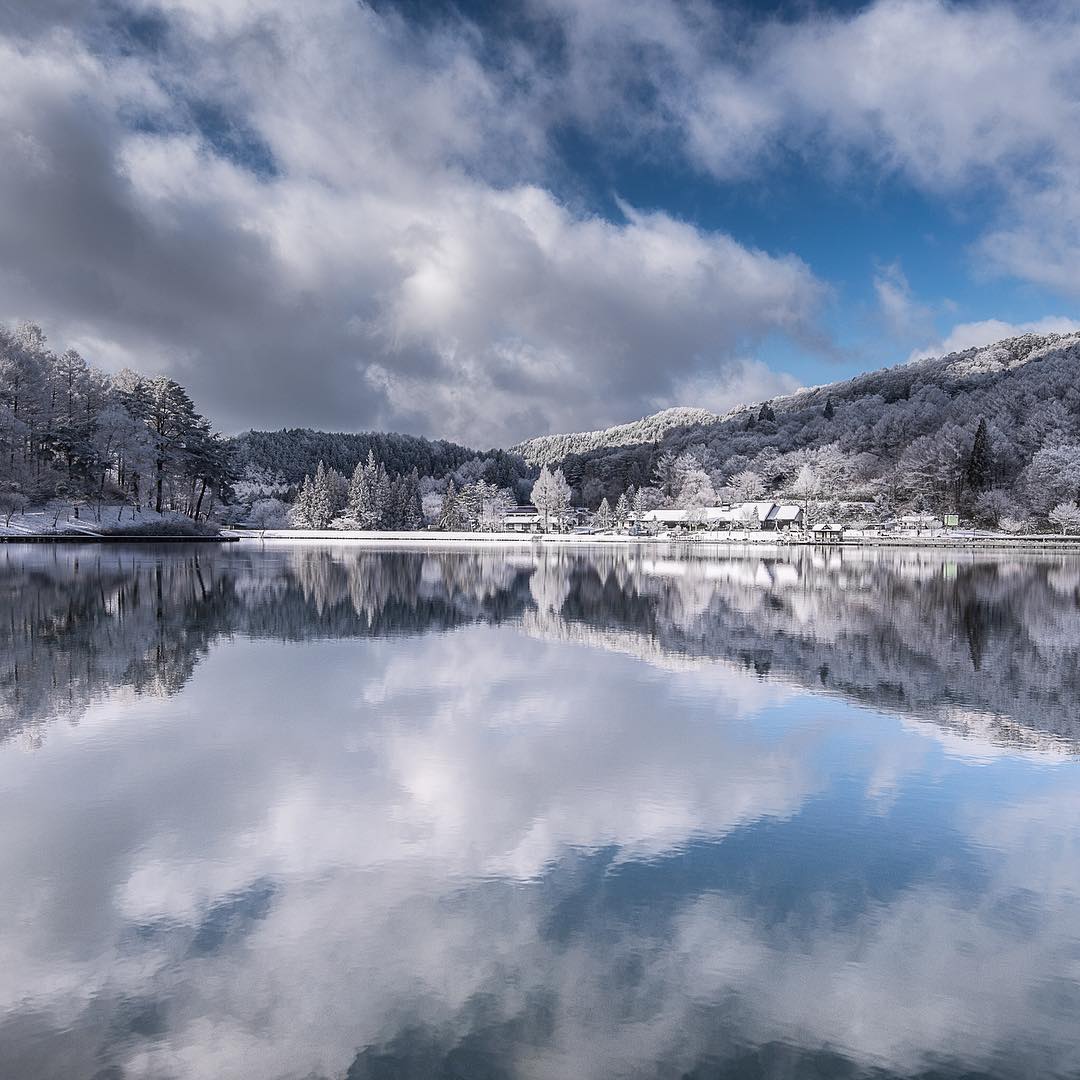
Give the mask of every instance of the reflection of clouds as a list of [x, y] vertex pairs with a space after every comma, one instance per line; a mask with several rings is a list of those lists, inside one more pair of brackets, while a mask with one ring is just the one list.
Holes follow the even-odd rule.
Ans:
[[[60, 727], [34, 755], [0, 747], [0, 794], [11, 826], [0, 837], [0, 1075], [36, 1024], [37, 1073], [88, 1077], [113, 1060], [134, 1076], [342, 1076], [360, 1047], [386, 1047], [416, 1024], [442, 1048], [482, 1046], [523, 1077], [646, 1075], [661, 1058], [675, 1073], [757, 1043], [833, 1050], [861, 1066], [914, 1070], [936, 1056], [1013, 1071], [1074, 1072], [1080, 921], [1075, 765], [1049, 737], [1031, 747], [992, 716], [959, 708], [939, 721], [884, 719], [746, 672], [758, 659], [728, 662], [708, 627], [737, 599], [766, 629], [740, 647], [793, 634], [788, 598], [803, 602], [805, 633], [842, 643], [884, 587], [902, 608], [913, 599], [874, 563], [839, 561], [845, 591], [793, 561], [778, 566], [632, 560], [520, 554], [512, 574], [495, 555], [481, 561], [402, 560], [389, 586], [337, 549], [329, 559], [252, 561], [250, 636], [280, 640], [220, 640], [168, 698], [125, 690], [88, 704], [79, 729]], [[969, 584], [982, 602], [1040, 588], [1041, 577], [1016, 572]], [[419, 611], [449, 633], [386, 637], [359, 627], [424, 628]], [[297, 643], [316, 608], [334, 640]], [[920, 588], [941, 588], [945, 576], [918, 559]], [[483, 625], [514, 594], [512, 626]], [[773, 891], [792, 890], [790, 910], [760, 902]], [[204, 564], [208, 589], [228, 579]]]
[[[344, 964], [339, 992], [355, 1014], [344, 1027], [355, 1040], [365, 1018], [349, 985], [370, 980], [374, 953], [390, 949], [396, 955], [378, 997], [406, 1003], [416, 990], [442, 994], [449, 958], [445, 891], [465, 888], [469, 904], [449, 921], [462, 922], [462, 952], [492, 963], [479, 941], [490, 928], [475, 924], [471, 881], [491, 879], [526, 882], [543, 878], [570, 851], [618, 847], [622, 858], [645, 858], [676, 849], [696, 835], [720, 835], [746, 821], [791, 814], [821, 780], [795, 744], [764, 742], [736, 719], [782, 696], [774, 687], [719, 670], [687, 673], [678, 686], [618, 656], [596, 656], [585, 666], [578, 648], [475, 628], [445, 637], [293, 647], [238, 642], [209, 656], [179, 699], [125, 705], [148, 723], [115, 722], [116, 701], [91, 710], [82, 729], [109, 750], [96, 755], [74, 734], [54, 740], [32, 759], [40, 776], [11, 785], [13, 754], [0, 758], [0, 787], [17, 795], [12, 808], [19, 820], [36, 821], [35, 845], [49, 852], [77, 849], [79, 857], [44, 876], [24, 833], [2, 839], [0, 909], [17, 923], [27, 881], [38, 883], [38, 911], [7, 942], [0, 988], [6, 1010], [25, 998], [62, 1010], [69, 1024], [94, 996], [143, 993], [197, 995], [192, 1017], [232, 1012], [240, 998], [203, 1000], [217, 980], [251, 978], [249, 950], [269, 966], [248, 989], [259, 1002], [258, 986], [279, 964], [281, 1040], [310, 1048], [289, 1016], [305, 1016], [321, 967]], [[239, 953], [174, 964], [182, 928], [131, 945], [130, 927], [193, 927], [208, 905], [264, 879], [283, 883], [268, 916], [249, 933]], [[538, 939], [543, 915], [538, 896], [528, 895], [529, 919], [513, 934]], [[211, 1062], [215, 1075], [244, 1075], [239, 1063], [253, 1050], [244, 1037], [234, 1063]], [[470, 982], [459, 963], [467, 994], [486, 987], [490, 966]], [[429, 974], [412, 988], [395, 979], [404, 970]], [[115, 950], [126, 935], [134, 963], [119, 962]], [[427, 929], [405, 926], [410, 910]], [[291, 985], [300, 970], [316, 982]], [[76, 914], [85, 905], [95, 916], [87, 923]], [[199, 1043], [197, 1023], [186, 1036]]]

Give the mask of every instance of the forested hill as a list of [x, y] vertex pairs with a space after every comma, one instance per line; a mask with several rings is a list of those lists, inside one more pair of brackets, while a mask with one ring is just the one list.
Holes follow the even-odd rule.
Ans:
[[683, 471], [697, 469], [706, 474], [719, 495], [760, 483], [761, 494], [791, 492], [801, 471], [810, 468], [817, 491], [826, 496], [877, 500], [881, 503], [974, 513], [977, 498], [986, 520], [1044, 515], [1056, 502], [1080, 495], [1080, 334], [1028, 335], [984, 347], [905, 364], [740, 408], [727, 415], [680, 423], [693, 412], [674, 410], [605, 431], [534, 439], [513, 448], [533, 462], [559, 463], [576, 492], [587, 504], [614, 497], [629, 486], [662, 486], [673, 459], [683, 458]]
[[480, 455], [477, 451], [443, 440], [432, 441], [421, 437], [392, 433], [333, 433], [296, 428], [277, 431], [249, 431], [237, 437], [235, 443], [241, 465], [280, 476], [289, 484], [298, 484], [306, 475], [314, 474], [319, 462], [347, 476], [351, 474], [357, 463], [366, 459], [370, 451], [391, 472], [405, 474], [416, 468], [421, 476], [443, 476]]
[[572, 453], [580, 454], [592, 450], [658, 441], [676, 430], [714, 424], [723, 418], [702, 408], [677, 407], [667, 409], [639, 420], [607, 429], [569, 434], [555, 434], [536, 437], [511, 447], [512, 451], [521, 455], [531, 465], [556, 463]]

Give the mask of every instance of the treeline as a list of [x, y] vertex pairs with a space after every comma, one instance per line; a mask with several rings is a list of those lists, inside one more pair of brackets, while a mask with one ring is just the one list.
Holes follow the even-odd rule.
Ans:
[[[1074, 506], [1080, 491], [1080, 335], [1027, 335], [990, 346], [899, 366], [740, 409], [714, 421], [674, 427], [654, 439], [652, 418], [606, 432], [534, 440], [516, 449], [536, 461], [555, 451], [577, 502], [596, 508], [605, 497], [613, 505], [627, 490], [645, 491], [647, 501], [670, 505], [700, 505], [703, 501], [784, 496], [817, 502], [819, 513], [843, 515], [853, 502], [861, 504], [863, 516], [910, 510], [959, 514], [971, 521], [1020, 530], [1080, 513]], [[638, 442], [625, 446], [636, 430]]]
[[194, 519], [209, 517], [214, 506], [229, 498], [234, 456], [227, 442], [213, 432], [182, 386], [168, 378], [143, 376], [128, 369], [112, 376], [92, 367], [73, 349], [58, 355], [48, 348], [41, 328], [28, 323], [15, 331], [0, 326], [0, 501], [5, 521], [20, 509], [59, 500], [100, 509], [106, 501], [183, 513]]
[[351, 476], [356, 467], [372, 456], [392, 474], [406, 474], [415, 469], [420, 477], [446, 477], [467, 464], [479, 460], [484, 463], [486, 478], [499, 486], [510, 487], [529, 470], [519, 455], [500, 450], [481, 452], [450, 442], [394, 433], [336, 433], [299, 429], [285, 429], [278, 431], [249, 431], [234, 439], [238, 464], [256, 473], [280, 477], [284, 485], [299, 485], [306, 476], [313, 476], [320, 463], [346, 477]]
[[369, 451], [367, 461], [356, 465], [350, 478], [319, 462], [313, 475], [305, 475], [291, 507], [273, 498], [255, 502], [248, 515], [248, 524], [269, 528], [291, 525], [306, 528], [405, 531], [422, 529], [429, 524], [448, 531], [500, 528], [505, 514], [517, 504], [514, 491], [490, 483], [482, 477], [458, 486], [452, 473], [443, 489], [430, 477], [421, 478], [415, 466], [409, 473], [393, 474]]
[[383, 463], [376, 461], [370, 450], [367, 462], [357, 464], [350, 479], [319, 462], [314, 475], [304, 476], [291, 511], [291, 524], [318, 529], [326, 529], [338, 518], [342, 518], [342, 526], [368, 530], [414, 530], [424, 527], [424, 518], [418, 474], [415, 468], [405, 475], [391, 475]]

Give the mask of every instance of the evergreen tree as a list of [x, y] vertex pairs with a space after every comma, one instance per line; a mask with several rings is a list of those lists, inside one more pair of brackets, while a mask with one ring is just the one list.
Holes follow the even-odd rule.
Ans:
[[320, 459], [314, 478], [309, 481], [305, 476], [305, 485], [307, 489], [307, 495], [303, 505], [303, 511], [311, 528], [324, 529], [328, 527], [334, 515], [334, 487], [332, 477]]
[[758, 416], [758, 420], [761, 422], [770, 422], [775, 420], [775, 412], [769, 403], [765, 402], [761, 407]]
[[621, 525], [626, 523], [631, 518], [632, 507], [625, 491], [619, 497], [615, 511], [615, 517], [616, 523]]
[[451, 477], [444, 497], [441, 511], [437, 523], [439, 528], [445, 531], [462, 531], [465, 527], [462, 510], [459, 499], [459, 494]]
[[365, 467], [362, 462], [358, 462], [354, 469], [349, 483], [348, 502], [349, 515], [363, 528], [367, 528], [371, 510], [371, 496]]
[[976, 493], [986, 490], [990, 485], [993, 478], [993, 464], [986, 421], [982, 417], [977, 427], [968, 461], [966, 466], [964, 480], [969, 491]]
[[424, 517], [419, 482], [418, 469], [414, 466], [410, 473], [403, 478], [402, 486], [400, 520], [398, 527], [405, 530], [418, 530], [424, 528]]
[[384, 465], [380, 460], [375, 470], [373, 484], [373, 501], [376, 518], [373, 528], [384, 529], [391, 527], [389, 522], [393, 515], [393, 495], [390, 478]]
[[826, 420], [832, 420], [835, 415], [835, 410], [832, 398], [828, 397], [823, 411], [823, 415]]

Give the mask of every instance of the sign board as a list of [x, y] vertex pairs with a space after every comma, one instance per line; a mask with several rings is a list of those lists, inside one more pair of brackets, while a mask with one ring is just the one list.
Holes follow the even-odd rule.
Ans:
[[953, 528], [959, 525], [959, 515], [944, 515], [944, 525], [948, 528]]

